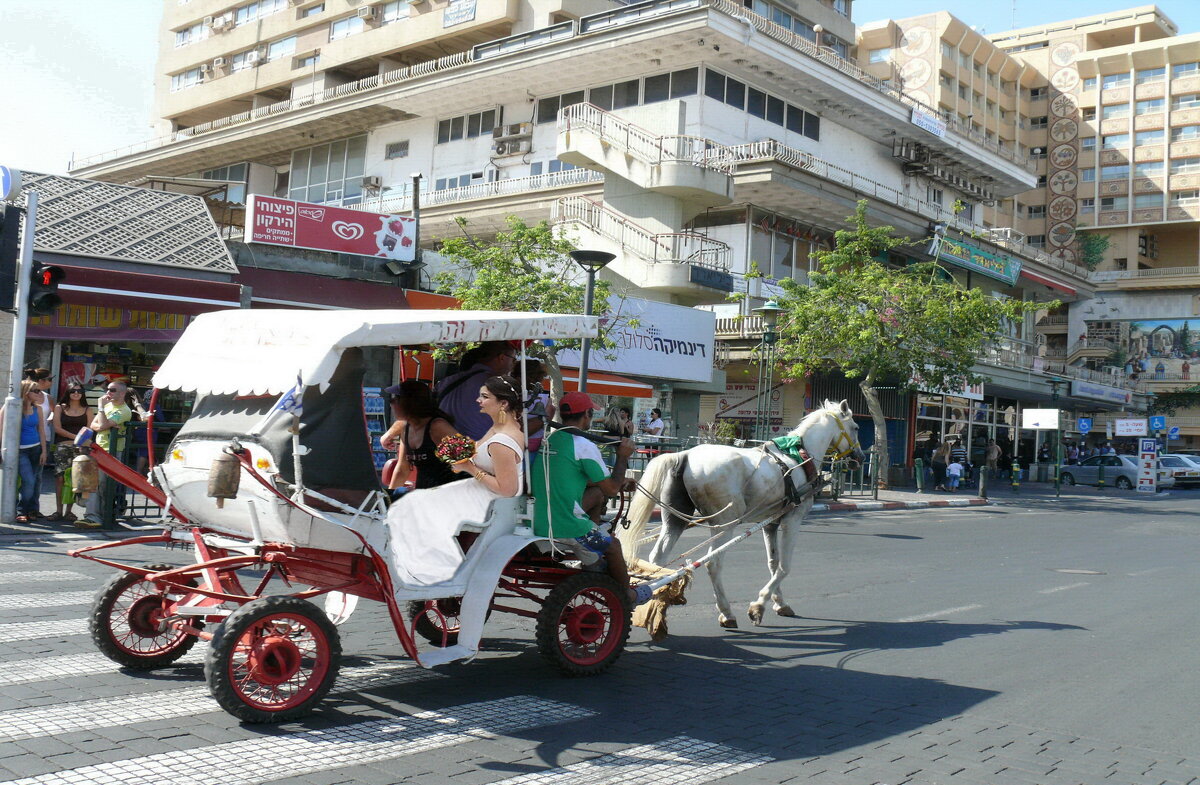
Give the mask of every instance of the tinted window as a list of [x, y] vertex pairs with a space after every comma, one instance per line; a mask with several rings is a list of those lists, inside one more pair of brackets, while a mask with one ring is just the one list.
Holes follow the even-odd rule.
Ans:
[[711, 70], [706, 70], [705, 81], [705, 95], [720, 101], [724, 101], [725, 84], [725, 80], [724, 76]]
[[688, 95], [693, 95], [697, 93], [698, 69], [693, 68], [674, 72], [671, 75], [671, 98], [675, 98]]
[[559, 104], [559, 97], [544, 99], [539, 100], [537, 107], [537, 123], [551, 123], [556, 121]]
[[1101, 457], [1092, 457], [1083, 461], [1081, 465], [1088, 466], [1095, 466], [1100, 465], [1101, 461]]
[[753, 88], [749, 88], [747, 98], [747, 104], [746, 111], [756, 117], [765, 118], [766, 114], [766, 95], [762, 92]]
[[644, 103], [650, 103], [667, 100], [670, 94], [670, 74], [659, 75], [647, 77], [644, 84]]

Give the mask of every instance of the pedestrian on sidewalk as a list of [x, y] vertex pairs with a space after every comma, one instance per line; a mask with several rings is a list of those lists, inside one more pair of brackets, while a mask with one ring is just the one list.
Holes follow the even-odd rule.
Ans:
[[939, 445], [934, 452], [931, 462], [931, 467], [933, 475], [934, 490], [946, 490], [945, 484], [946, 480], [946, 472], [949, 461], [950, 450], [951, 444], [947, 441]]
[[[16, 522], [27, 523], [41, 515], [34, 515], [37, 511], [40, 475], [47, 458], [46, 438], [47, 426], [36, 396], [39, 391], [38, 382], [28, 379], [21, 381], [21, 409], [19, 434], [18, 473], [20, 484], [18, 495]], [[0, 408], [0, 434], [3, 434], [3, 410]]]
[[53, 415], [54, 448], [53, 457], [55, 465], [56, 489], [56, 511], [47, 519], [51, 521], [75, 521], [77, 516], [71, 511], [75, 501], [69, 484], [71, 480], [68, 476], [73, 460], [79, 452], [74, 443], [75, 437], [93, 420], [95, 412], [86, 404], [84, 387], [72, 381], [60, 399]]
[[948, 491], [952, 493], [956, 492], [959, 486], [960, 479], [964, 472], [964, 465], [957, 461], [953, 461], [947, 467], [946, 471]]
[[994, 439], [989, 439], [985, 451], [985, 462], [988, 475], [991, 479], [999, 479], [998, 466], [1002, 452], [1000, 447], [996, 443]]

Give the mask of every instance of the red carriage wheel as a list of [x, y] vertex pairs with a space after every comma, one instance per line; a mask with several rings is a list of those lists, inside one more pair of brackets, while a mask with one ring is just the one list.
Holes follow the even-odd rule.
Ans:
[[547, 595], [537, 619], [537, 642], [542, 656], [569, 676], [595, 675], [608, 669], [622, 653], [630, 631], [630, 613], [625, 590], [611, 576], [595, 573], [580, 573], [563, 580]]
[[234, 611], [216, 631], [205, 660], [205, 673], [212, 695], [227, 712], [247, 722], [279, 722], [307, 715], [324, 698], [336, 679], [341, 652], [338, 633], [326, 614], [310, 602], [286, 596], [271, 596], [254, 600]]
[[[165, 592], [135, 573], [119, 571], [95, 595], [89, 620], [90, 634], [97, 648], [110, 659], [126, 667], [141, 670], [148, 670], [168, 665], [179, 659], [195, 645], [197, 637], [165, 625], [164, 621], [171, 613], [173, 605], [183, 594]], [[168, 571], [172, 566], [161, 564], [147, 564], [142, 568], [154, 572]], [[202, 627], [203, 621], [192, 620], [192, 626]]]
[[408, 616], [413, 622], [414, 631], [430, 643], [438, 647], [456, 645], [459, 635], [461, 607], [461, 598], [455, 597], [428, 601], [413, 601], [408, 603]]

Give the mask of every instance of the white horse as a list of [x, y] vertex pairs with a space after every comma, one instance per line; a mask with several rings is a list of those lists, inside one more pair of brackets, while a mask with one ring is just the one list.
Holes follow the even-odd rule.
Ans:
[[[782, 616], [796, 615], [781, 597], [780, 586], [789, 571], [796, 530], [812, 507], [815, 493], [809, 492], [796, 507], [787, 502], [783, 469], [760, 448], [742, 448], [705, 444], [681, 452], [662, 455], [650, 461], [641, 479], [628, 516], [629, 526], [618, 534], [627, 560], [636, 554], [644, 529], [658, 500], [664, 504], [660, 534], [648, 558], [655, 565], [668, 554], [690, 522], [679, 516], [699, 514], [718, 536], [710, 546], [710, 552], [734, 536], [737, 522], [751, 524], [778, 516], [778, 520], [763, 529], [770, 578], [748, 610], [752, 623], [761, 625], [765, 602], [769, 596], [775, 611]], [[818, 466], [828, 451], [861, 462], [866, 460], [858, 441], [858, 429], [846, 400], [836, 403], [826, 401], [821, 408], [807, 415], [789, 435], [802, 437], [803, 447]], [[722, 628], [738, 627], [720, 578], [721, 556], [717, 555], [707, 564]], [[797, 488], [806, 483], [803, 469], [791, 472]], [[796, 462], [785, 458], [788, 467], [796, 467]]]

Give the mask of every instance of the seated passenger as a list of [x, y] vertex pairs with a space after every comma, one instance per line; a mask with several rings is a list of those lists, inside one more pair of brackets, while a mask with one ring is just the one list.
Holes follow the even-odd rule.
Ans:
[[[629, 439], [622, 439], [616, 450], [617, 457], [611, 477], [596, 443], [582, 435], [591, 426], [594, 404], [586, 393], [572, 392], [563, 396], [559, 405], [559, 412], [565, 427], [554, 431], [547, 439], [547, 444], [531, 468], [531, 484], [535, 500], [534, 534], [561, 539], [572, 539], [585, 550], [606, 557], [608, 573], [622, 586], [629, 587], [630, 581], [620, 543], [596, 525], [582, 505], [586, 491], [592, 486], [598, 488], [601, 497], [616, 495], [623, 483], [628, 459], [635, 447]], [[632, 606], [639, 598], [631, 589], [627, 597]]]
[[428, 384], [418, 380], [408, 380], [387, 388], [385, 392], [391, 396], [391, 407], [395, 422], [381, 437], [380, 442], [384, 449], [398, 451], [396, 468], [392, 475], [390, 489], [402, 488], [416, 469], [415, 489], [433, 488], [461, 479], [447, 463], [436, 457], [435, 449], [443, 438], [456, 433], [451, 417], [437, 407]]
[[492, 376], [478, 390], [477, 405], [493, 424], [477, 443], [475, 458], [450, 466], [452, 471], [471, 475], [472, 479], [408, 493], [389, 509], [387, 523], [390, 539], [387, 548], [393, 582], [412, 585], [428, 585], [450, 580], [464, 558], [455, 536], [464, 521], [481, 522], [486, 518], [491, 502], [498, 498], [518, 496], [522, 491], [524, 437], [521, 431], [522, 396], [517, 382], [508, 376]]

